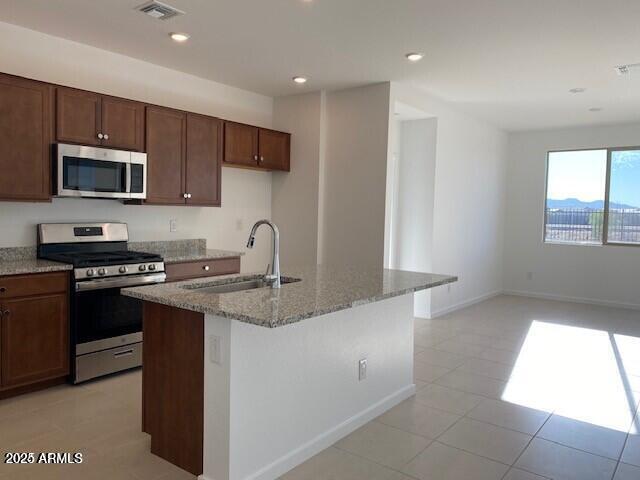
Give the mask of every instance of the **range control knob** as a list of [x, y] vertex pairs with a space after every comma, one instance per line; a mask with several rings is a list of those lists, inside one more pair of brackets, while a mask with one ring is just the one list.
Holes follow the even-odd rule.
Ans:
[[145, 271], [146, 269], [146, 265], [140, 265], [138, 268], [139, 271]]
[[122, 273], [126, 273], [128, 272], [128, 268], [126, 266], [122, 266], [119, 268], [119, 272]]
[[152, 271], [156, 270], [156, 265], [154, 264], [150, 264], [148, 268], [151, 272]]
[[106, 269], [102, 268], [101, 267], [98, 271], [98, 275], [103, 276], [107, 273]]
[[89, 277], [93, 276], [95, 273], [94, 269], [89, 269], [86, 271], [86, 275]]

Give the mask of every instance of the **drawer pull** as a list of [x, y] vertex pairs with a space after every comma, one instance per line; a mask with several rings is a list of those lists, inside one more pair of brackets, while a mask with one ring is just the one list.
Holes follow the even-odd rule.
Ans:
[[6, 310], [2, 312], [2, 315], [5, 316], [9, 316], [11, 312], [9, 311], [11, 310]]
[[210, 269], [209, 265], [206, 265], [202, 267], [204, 271], [209, 271]]
[[130, 349], [126, 350], [114, 353], [114, 357], [117, 358], [121, 357], [126, 356], [132, 355], [134, 350], [133, 349]]
[[4, 293], [6, 292], [6, 288], [4, 287], [0, 287], [0, 293]]

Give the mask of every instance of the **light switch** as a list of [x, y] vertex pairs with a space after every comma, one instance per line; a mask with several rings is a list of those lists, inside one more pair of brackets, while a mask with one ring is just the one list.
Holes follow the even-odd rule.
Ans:
[[366, 379], [367, 373], [367, 360], [366, 358], [359, 360], [359, 381], [362, 381]]

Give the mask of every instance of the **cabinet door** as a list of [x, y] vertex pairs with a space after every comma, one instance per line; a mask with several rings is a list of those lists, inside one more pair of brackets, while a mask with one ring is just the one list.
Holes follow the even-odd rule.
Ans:
[[277, 170], [290, 171], [290, 134], [271, 130], [259, 129], [259, 166], [266, 169], [273, 170]]
[[7, 75], [0, 75], [0, 198], [8, 200], [50, 200], [50, 147], [52, 140], [52, 106], [51, 87], [46, 84]]
[[56, 91], [56, 137], [58, 142], [67, 142], [85, 145], [102, 145], [98, 135], [101, 131], [101, 105], [100, 96], [95, 93], [67, 88], [58, 87]]
[[0, 333], [2, 376], [1, 381], [2, 387], [14, 386], [66, 375], [69, 371], [69, 330], [67, 300], [67, 294], [54, 295], [22, 298], [2, 301], [1, 334]]
[[218, 119], [194, 114], [187, 114], [186, 171], [186, 191], [189, 195], [186, 204], [221, 206], [221, 168], [222, 146], [222, 121]]
[[102, 120], [101, 131], [105, 136], [102, 141], [103, 146], [127, 150], [140, 151], [144, 150], [144, 105], [140, 103], [119, 98], [103, 96], [101, 107]]
[[256, 167], [258, 166], [258, 128], [247, 125], [231, 122], [225, 122], [224, 133], [224, 163]]
[[184, 168], [186, 132], [186, 114], [179, 111], [157, 107], [147, 107], [146, 112], [147, 179], [147, 196], [146, 203], [159, 204], [185, 204], [185, 193]]

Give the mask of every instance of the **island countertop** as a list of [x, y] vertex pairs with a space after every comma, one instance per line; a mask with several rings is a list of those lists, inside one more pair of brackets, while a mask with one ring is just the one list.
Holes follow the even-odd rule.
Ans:
[[279, 327], [306, 319], [438, 286], [457, 281], [456, 276], [411, 272], [378, 268], [335, 267], [318, 265], [300, 268], [284, 269], [282, 276], [301, 280], [297, 282], [284, 284], [281, 289], [263, 288], [230, 293], [216, 294], [201, 292], [197, 288], [259, 278], [262, 274], [240, 274], [121, 289], [121, 294], [134, 298], [207, 314], [215, 315], [265, 327]]

